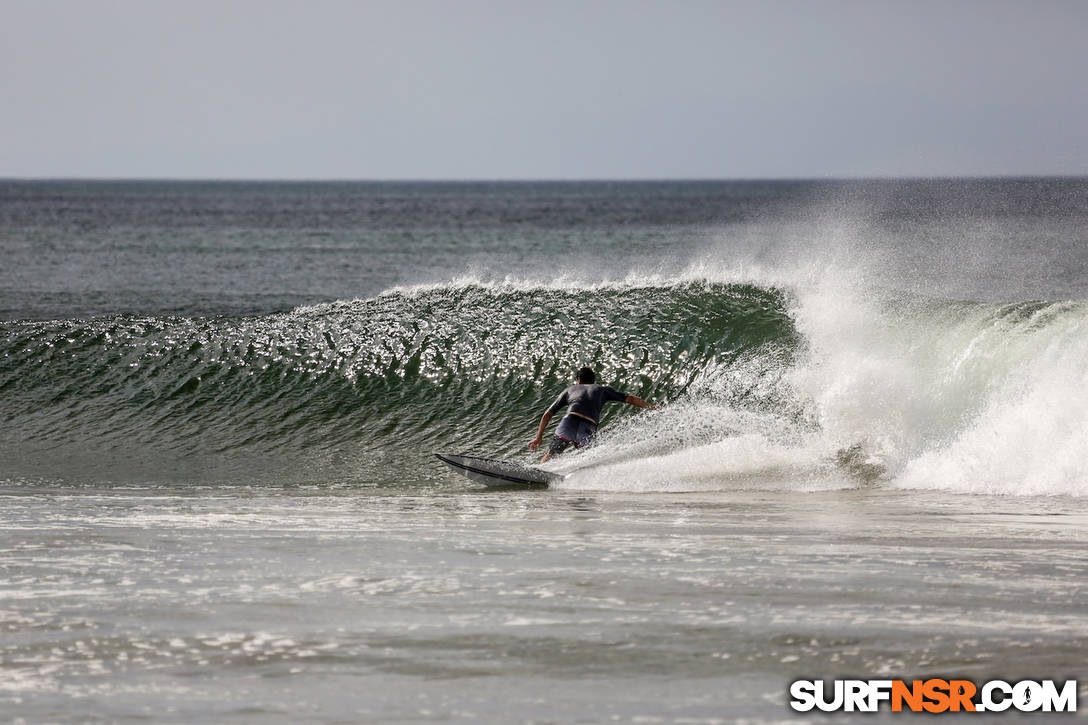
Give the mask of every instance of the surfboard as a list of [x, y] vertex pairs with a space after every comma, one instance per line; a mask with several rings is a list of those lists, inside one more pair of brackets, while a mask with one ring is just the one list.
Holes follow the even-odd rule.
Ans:
[[563, 480], [566, 476], [545, 471], [515, 462], [491, 459], [457, 454], [435, 452], [435, 456], [458, 472], [472, 480], [490, 487], [508, 487], [512, 486], [533, 487], [543, 487]]

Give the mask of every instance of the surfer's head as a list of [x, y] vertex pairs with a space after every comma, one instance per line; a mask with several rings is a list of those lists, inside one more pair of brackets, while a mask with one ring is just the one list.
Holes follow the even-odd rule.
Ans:
[[595, 383], [596, 376], [594, 371], [588, 367], [582, 367], [577, 374], [577, 382], [581, 384], [591, 384]]

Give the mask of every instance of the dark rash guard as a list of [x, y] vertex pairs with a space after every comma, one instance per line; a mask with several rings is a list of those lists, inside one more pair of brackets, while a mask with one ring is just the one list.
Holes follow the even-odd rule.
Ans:
[[616, 390], [608, 386], [593, 384], [575, 384], [564, 390], [548, 410], [553, 415], [565, 406], [570, 406], [570, 412], [576, 413], [589, 418], [595, 422], [599, 421], [600, 413], [604, 403], [610, 401], [625, 401], [627, 394]]

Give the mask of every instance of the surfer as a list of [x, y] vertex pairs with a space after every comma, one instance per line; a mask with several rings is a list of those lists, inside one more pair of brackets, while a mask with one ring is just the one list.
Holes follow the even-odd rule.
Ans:
[[618, 391], [611, 387], [595, 384], [596, 374], [590, 367], [583, 367], [578, 371], [576, 384], [566, 388], [542, 416], [536, 436], [529, 444], [530, 451], [536, 451], [542, 442], [544, 432], [554, 414], [564, 407], [569, 405], [569, 410], [560, 423], [541, 463], [546, 462], [553, 455], [558, 455], [571, 445], [580, 448], [590, 445], [597, 428], [601, 410], [605, 402], [620, 401], [640, 408], [657, 409], [638, 397]]

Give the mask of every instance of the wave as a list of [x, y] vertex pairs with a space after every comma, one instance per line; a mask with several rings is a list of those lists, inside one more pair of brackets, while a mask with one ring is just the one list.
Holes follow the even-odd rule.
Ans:
[[[107, 451], [143, 449], [207, 455], [349, 446], [378, 449], [413, 447], [421, 443], [444, 448], [486, 438], [501, 450], [518, 447], [539, 404], [581, 364], [594, 365], [610, 380], [644, 396], [669, 397], [683, 394], [716, 366], [726, 366], [755, 352], [788, 355], [795, 340], [782, 293], [750, 286], [682, 283], [659, 286], [617, 286], [591, 290], [466, 284], [390, 292], [373, 299], [338, 302], [265, 317], [196, 319], [114, 317], [80, 321], [4, 323], [0, 347], [0, 389], [5, 426], [0, 439], [11, 452], [76, 447]], [[768, 373], [782, 365], [767, 361]]]
[[620, 405], [609, 411], [600, 447], [557, 460], [571, 487], [683, 490], [746, 486], [808, 488], [873, 485], [996, 493], [1088, 494], [1084, 460], [1088, 460], [1088, 305], [1074, 301], [997, 304], [940, 301], [874, 291], [838, 279], [753, 282], [690, 276], [594, 284], [465, 281], [388, 291], [374, 298], [330, 303], [275, 315], [243, 318], [121, 317], [0, 324], [0, 442], [6, 462], [31, 470], [48, 460], [140, 460], [152, 468], [162, 461], [275, 460], [286, 476], [303, 477], [318, 458], [338, 476], [363, 469], [375, 481], [415, 474], [430, 449], [456, 449], [506, 457], [522, 456], [539, 414], [582, 364], [596, 367], [603, 381], [667, 405], [655, 414], [638, 413]]

